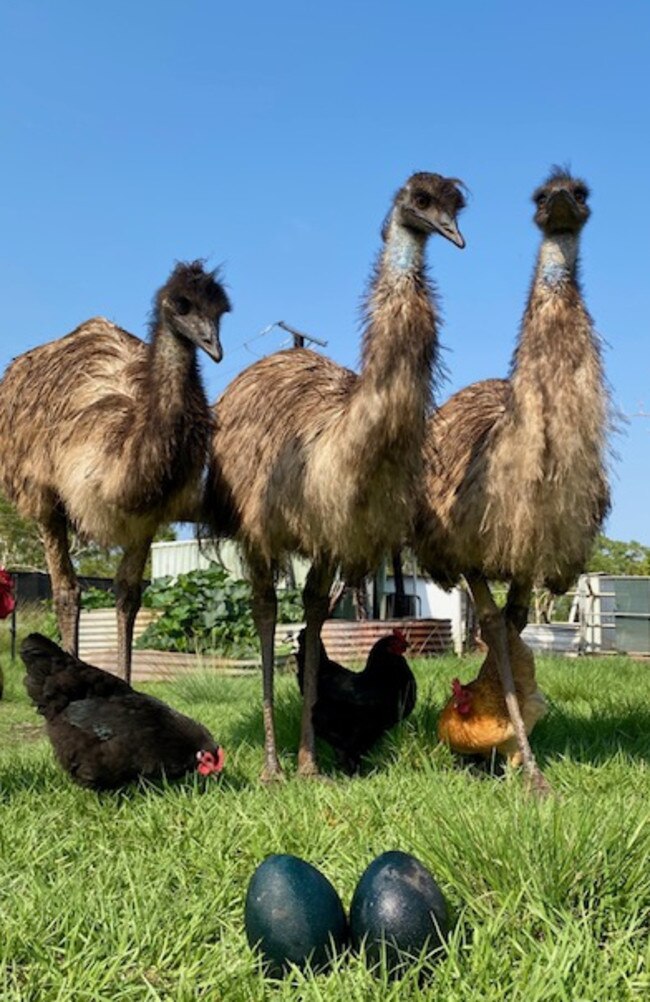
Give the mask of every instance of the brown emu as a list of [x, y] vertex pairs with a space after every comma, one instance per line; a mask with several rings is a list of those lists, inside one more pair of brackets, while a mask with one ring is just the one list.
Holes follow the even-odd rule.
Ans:
[[306, 348], [275, 353], [248, 368], [233, 381], [217, 403], [205, 508], [217, 531], [233, 535], [241, 542], [249, 568], [253, 591], [253, 613], [262, 646], [265, 742], [265, 780], [281, 777], [273, 725], [273, 659], [276, 606], [274, 572], [285, 554], [298, 551], [312, 561], [303, 595], [306, 621], [306, 661], [298, 769], [303, 776], [317, 773], [311, 712], [316, 695], [320, 629], [328, 611], [328, 593], [338, 563], [349, 578], [377, 563], [383, 553], [397, 546], [406, 528], [411, 497], [420, 468], [426, 415], [430, 404], [431, 378], [437, 355], [437, 322], [434, 297], [425, 272], [424, 249], [428, 236], [438, 232], [460, 247], [465, 246], [455, 220], [465, 201], [455, 181], [436, 174], [415, 173], [397, 193], [382, 231], [384, 244], [370, 288], [359, 376]]
[[[533, 584], [542, 580], [557, 593], [566, 590], [585, 565], [594, 538], [609, 506], [606, 466], [609, 399], [603, 371], [599, 341], [582, 298], [577, 274], [579, 237], [589, 215], [587, 184], [556, 167], [532, 197], [536, 207], [534, 220], [542, 233], [542, 242], [509, 378], [489, 380], [472, 385], [452, 396], [429, 421], [425, 451], [425, 472], [413, 543], [422, 566], [436, 579], [450, 586], [463, 573], [474, 597], [485, 641], [495, 649], [507, 704], [529, 781], [542, 790], [547, 787], [532, 755], [516, 700], [508, 654], [506, 619], [520, 632], [526, 624]], [[504, 619], [493, 600], [487, 583], [490, 578], [511, 581]]]
[[64, 646], [72, 653], [77, 652], [80, 591], [69, 553], [68, 527], [104, 546], [120, 545], [125, 551], [116, 576], [119, 667], [129, 681], [133, 625], [141, 598], [141, 580], [152, 537], [160, 524], [179, 518], [198, 492], [209, 441], [211, 419], [198, 368], [195, 348], [200, 347], [217, 362], [223, 357], [218, 333], [221, 315], [230, 308], [227, 297], [215, 274], [204, 270], [201, 262], [179, 263], [154, 299], [149, 345], [103, 318], [92, 318], [64, 337], [31, 350], [11, 362], [0, 385], [0, 486], [22, 515], [37, 519], [42, 532], [58, 621]]

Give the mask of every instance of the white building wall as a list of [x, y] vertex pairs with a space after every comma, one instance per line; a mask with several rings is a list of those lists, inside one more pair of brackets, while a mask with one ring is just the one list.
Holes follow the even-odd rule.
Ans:
[[151, 548], [152, 560], [152, 580], [187, 573], [194, 570], [208, 568], [215, 559], [220, 559], [232, 573], [231, 568], [227, 562], [228, 554], [224, 544], [219, 545], [216, 553], [211, 544], [202, 548], [196, 540], [179, 540], [153, 543]]
[[[405, 593], [417, 596], [416, 604], [417, 618], [450, 619], [452, 626], [452, 634], [455, 653], [462, 653], [465, 648], [466, 640], [467, 604], [467, 593], [462, 589], [457, 587], [447, 592], [431, 581], [419, 576], [414, 579], [412, 575], [406, 574], [404, 580]], [[393, 593], [393, 578], [387, 578], [387, 593]]]
[[[173, 577], [199, 569], [206, 569], [215, 561], [220, 562], [234, 578], [241, 579], [246, 577], [245, 569], [238, 545], [230, 540], [224, 540], [217, 543], [205, 541], [202, 545], [196, 540], [177, 540], [153, 543], [151, 548], [152, 560], [152, 580], [169, 576]], [[294, 577], [297, 587], [301, 588], [304, 583], [308, 567], [307, 561], [293, 557], [292, 564]]]
[[467, 640], [467, 624], [468, 616], [467, 612], [468, 598], [466, 591], [456, 586], [450, 591], [446, 591], [432, 582], [422, 579], [418, 579], [418, 595], [421, 587], [424, 596], [421, 616], [429, 618], [447, 618], [451, 620], [454, 651], [459, 654], [466, 650]]

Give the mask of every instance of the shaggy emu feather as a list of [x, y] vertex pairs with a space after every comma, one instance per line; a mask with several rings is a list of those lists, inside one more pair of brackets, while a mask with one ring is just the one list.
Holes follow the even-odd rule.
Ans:
[[[505, 626], [489, 592], [487, 579], [511, 580], [505, 615], [521, 632], [526, 622], [533, 583], [544, 582], [555, 591], [565, 591], [583, 568], [609, 505], [606, 464], [610, 406], [599, 341], [583, 301], [578, 280], [578, 249], [581, 230], [589, 216], [587, 185], [556, 167], [534, 195], [536, 223], [542, 232], [542, 242], [509, 378], [479, 382], [455, 394], [429, 419], [424, 454], [425, 467], [412, 542], [421, 565], [438, 581], [450, 587], [464, 573], [474, 595], [485, 640], [499, 649], [500, 670], [509, 670]], [[528, 773], [539, 787], [544, 785], [531, 753], [513, 694], [508, 702]]]
[[384, 553], [399, 544], [406, 530], [415, 481], [420, 469], [426, 415], [430, 405], [432, 371], [437, 361], [437, 323], [435, 301], [425, 274], [424, 251], [427, 236], [436, 232], [464, 247], [455, 219], [465, 202], [456, 182], [435, 174], [417, 173], [398, 192], [382, 232], [384, 246], [369, 292], [360, 375], [356, 374], [305, 348], [281, 352], [261, 360], [238, 376], [217, 402], [205, 509], [217, 532], [233, 534], [243, 545], [253, 586], [253, 614], [261, 640], [264, 679], [265, 779], [280, 777], [273, 725], [273, 657], [276, 610], [274, 571], [287, 552], [300, 552], [312, 561], [303, 597], [307, 624], [305, 678], [298, 772], [306, 776], [317, 772], [311, 711], [315, 699], [320, 630], [328, 610], [328, 593], [338, 562], [350, 577], [373, 567]]
[[36, 519], [42, 531], [56, 610], [65, 648], [76, 653], [78, 640], [79, 589], [69, 552], [68, 528], [104, 546], [123, 546], [124, 555], [116, 576], [119, 667], [129, 680], [133, 623], [139, 606], [143, 571], [153, 534], [162, 523], [180, 519], [199, 493], [212, 421], [198, 371], [196, 347], [220, 361], [219, 323], [230, 304], [221, 284], [197, 262], [178, 265], [155, 297], [149, 345], [102, 318], [91, 319], [66, 336], [33, 349], [11, 362], [0, 385], [0, 487], [22, 515]]

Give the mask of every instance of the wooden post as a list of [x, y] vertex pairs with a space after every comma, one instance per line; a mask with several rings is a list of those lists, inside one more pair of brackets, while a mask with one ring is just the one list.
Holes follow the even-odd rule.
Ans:
[[401, 551], [397, 549], [392, 555], [392, 560], [394, 580], [394, 593], [393, 616], [396, 618], [406, 618], [409, 614], [409, 610], [406, 597]]
[[17, 575], [12, 574], [14, 596], [15, 602], [11, 615], [11, 624], [10, 628], [11, 640], [11, 658], [12, 662], [15, 662], [17, 649], [17, 616], [18, 594], [18, 579]]

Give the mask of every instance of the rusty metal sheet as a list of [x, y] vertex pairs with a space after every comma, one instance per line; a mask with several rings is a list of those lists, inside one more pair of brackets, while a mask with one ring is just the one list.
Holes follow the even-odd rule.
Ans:
[[323, 642], [330, 658], [344, 662], [347, 660], [364, 659], [375, 642], [396, 628], [404, 631], [409, 646], [406, 656], [417, 657], [441, 654], [453, 649], [451, 620], [445, 619], [400, 619], [377, 621], [349, 621], [332, 619], [325, 622], [322, 633]]

